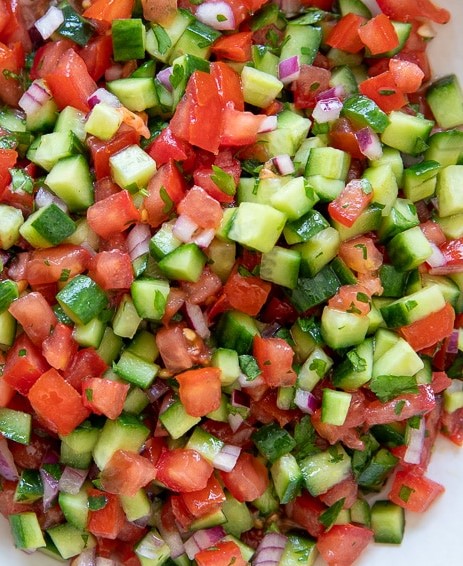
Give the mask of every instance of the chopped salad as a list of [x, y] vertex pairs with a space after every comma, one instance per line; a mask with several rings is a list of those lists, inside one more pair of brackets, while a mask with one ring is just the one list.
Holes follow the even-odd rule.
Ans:
[[312, 566], [319, 555], [328, 566], [351, 566], [371, 542], [401, 544], [408, 512], [425, 512], [445, 489], [426, 474], [437, 435], [463, 445], [463, 94], [456, 74], [433, 78], [425, 49], [434, 36], [433, 23], [448, 23], [451, 13], [427, 0], [378, 0], [375, 9], [360, 0], [97, 0], [49, 2], [0, 1], [0, 512], [9, 520], [14, 546], [27, 552], [39, 551], [75, 566], [293, 566]]

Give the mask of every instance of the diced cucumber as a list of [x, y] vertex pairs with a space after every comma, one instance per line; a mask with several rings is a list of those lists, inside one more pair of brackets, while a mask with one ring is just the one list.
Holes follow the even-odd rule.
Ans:
[[162, 424], [172, 438], [177, 439], [181, 437], [189, 430], [199, 423], [201, 419], [198, 417], [194, 417], [188, 414], [180, 401], [176, 401], [171, 405], [162, 413], [160, 414], [159, 419]]
[[85, 124], [86, 114], [71, 106], [66, 106], [59, 114], [54, 129], [55, 132], [61, 132], [72, 131], [82, 143], [85, 141], [86, 134], [85, 129]]
[[271, 195], [269, 204], [284, 213], [290, 221], [299, 219], [313, 207], [319, 199], [310, 184], [302, 177], [295, 177], [278, 189], [275, 193]]
[[326, 375], [333, 365], [333, 360], [327, 355], [323, 349], [317, 346], [313, 350], [300, 368], [297, 379], [297, 387], [306, 391], [312, 391], [316, 384]]
[[350, 156], [348, 153], [333, 147], [316, 147], [310, 150], [305, 170], [305, 176], [308, 177], [320, 175], [329, 179], [345, 181], [350, 164]]
[[239, 355], [246, 354], [251, 350], [254, 336], [260, 334], [255, 321], [252, 317], [240, 311], [236, 311], [230, 310], [222, 315], [217, 326], [216, 331], [217, 343], [222, 347], [235, 350]]
[[151, 512], [151, 503], [144, 489], [139, 489], [134, 496], [120, 495], [120, 501], [128, 521], [135, 521], [144, 517], [147, 517]]
[[424, 155], [424, 160], [433, 160], [439, 162], [443, 167], [460, 163], [463, 157], [463, 132], [456, 129], [441, 132], [437, 132], [431, 135], [428, 140], [428, 146], [429, 146]]
[[156, 163], [139, 145], [130, 145], [109, 157], [109, 162], [112, 178], [119, 186], [133, 192], [145, 187], [156, 171]]
[[45, 182], [52, 191], [65, 202], [72, 212], [78, 212], [87, 209], [94, 201], [94, 191], [89, 168], [87, 161], [83, 155], [75, 155], [58, 160], [46, 177]]
[[31, 415], [22, 411], [11, 409], [3, 406], [0, 410], [0, 433], [6, 438], [18, 443], [26, 445], [29, 444], [31, 429]]
[[200, 277], [207, 260], [207, 257], [201, 249], [194, 243], [188, 243], [181, 245], [163, 257], [158, 264], [164, 275], [170, 279], [175, 279], [193, 282], [197, 282]]
[[404, 170], [404, 182], [403, 186], [404, 194], [407, 198], [414, 202], [431, 197], [435, 191], [438, 173], [442, 167], [438, 162], [430, 160], [415, 164], [409, 167]]
[[333, 376], [333, 384], [337, 387], [347, 390], [353, 390], [357, 389], [369, 381], [372, 377], [373, 361], [373, 338], [368, 338], [346, 354], [346, 358], [336, 367]]
[[179, 38], [169, 56], [168, 62], [171, 63], [178, 57], [185, 54], [190, 54], [202, 59], [209, 59], [212, 44], [221, 36], [220, 32], [194, 18], [188, 25]]
[[363, 127], [367, 126], [373, 129], [374, 132], [381, 133], [388, 127], [389, 121], [388, 117], [379, 107], [374, 101], [363, 95], [359, 94], [354, 94], [346, 99], [343, 104], [342, 114], [359, 127]]
[[395, 175], [390, 165], [385, 163], [384, 165], [367, 168], [361, 176], [369, 181], [373, 189], [373, 202], [377, 203], [383, 206], [382, 213], [383, 216], [387, 216], [389, 213], [398, 195], [398, 187]]
[[351, 460], [349, 456], [341, 445], [337, 444], [332, 446], [326, 451], [320, 452], [306, 457], [299, 463], [307, 490], [315, 497], [326, 492], [333, 486], [347, 478], [351, 473]]
[[56, 296], [58, 302], [61, 306], [66, 314], [77, 324], [86, 324], [99, 315], [108, 304], [108, 300], [104, 291], [89, 277], [85, 275], [78, 275], [70, 280], [65, 286]]
[[154, 334], [146, 330], [140, 330], [133, 339], [126, 349], [128, 351], [151, 363], [155, 362], [159, 354], [159, 350], [156, 343]]
[[227, 348], [217, 348], [212, 355], [211, 362], [212, 367], [218, 367], [221, 371], [221, 382], [222, 386], [230, 385], [236, 381], [240, 374], [239, 358], [237, 353], [235, 350]]
[[114, 371], [126, 381], [144, 389], [148, 388], [154, 380], [160, 368], [156, 363], [149, 362], [138, 356], [126, 349], [121, 355], [118, 361], [114, 366]]
[[132, 299], [138, 314], [142, 318], [146, 318], [150, 320], [159, 321], [164, 314], [168, 295], [170, 290], [168, 281], [160, 279], [143, 278], [135, 280], [132, 284], [131, 289]]
[[141, 566], [160, 566], [166, 562], [171, 553], [170, 549], [166, 542], [162, 538], [156, 529], [152, 529], [139, 541], [135, 547], [135, 552], [140, 562]]
[[94, 318], [84, 325], [76, 324], [73, 331], [73, 337], [77, 343], [84, 347], [89, 347], [98, 348], [103, 337], [106, 326], [104, 322], [98, 318]]
[[315, 210], [309, 210], [303, 217], [291, 222], [287, 222], [283, 231], [283, 234], [286, 240], [289, 245], [296, 244], [302, 242], [306, 242], [316, 235], [316, 234], [329, 227], [329, 223], [319, 211]]
[[142, 320], [138, 313], [130, 295], [124, 295], [117, 309], [112, 322], [113, 330], [116, 335], [120, 337], [131, 338], [135, 335]]
[[374, 359], [372, 377], [381, 376], [413, 376], [424, 367], [423, 361], [408, 343], [400, 337], [397, 342], [388, 350], [375, 360]]
[[145, 51], [146, 31], [142, 20], [138, 18], [128, 18], [126, 19], [113, 19], [111, 27], [111, 33], [113, 48], [113, 53], [114, 61], [128, 61], [132, 59], [142, 59], [145, 55]]
[[382, 221], [383, 206], [377, 203], [371, 203], [358, 217], [350, 227], [347, 227], [336, 221], [332, 220], [331, 222], [334, 228], [338, 231], [341, 241], [345, 241], [368, 232], [378, 230]]
[[389, 328], [395, 328], [413, 323], [423, 318], [432, 313], [440, 310], [444, 307], [446, 302], [442, 292], [439, 286], [435, 284], [431, 284], [415, 292], [404, 296], [381, 308], [381, 313], [386, 323]]
[[450, 74], [435, 81], [427, 88], [426, 95], [426, 99], [439, 126], [444, 129], [448, 129], [463, 124], [463, 93], [456, 74]]
[[179, 9], [172, 18], [165, 22], [161, 25], [157, 23], [151, 23], [151, 28], [147, 30], [146, 39], [146, 51], [155, 58], [165, 63], [171, 54], [176, 43], [188, 26], [192, 22], [194, 18], [190, 11]]
[[52, 540], [62, 558], [68, 559], [81, 553], [86, 548], [93, 548], [96, 544], [96, 540], [94, 536], [90, 534], [78, 529], [70, 523], [64, 523], [47, 529], [47, 533]]
[[325, 423], [338, 426], [342, 426], [345, 421], [352, 397], [352, 395], [348, 392], [325, 388], [323, 390], [321, 412], [321, 421]]
[[317, 552], [316, 541], [310, 538], [301, 536], [302, 535], [289, 534], [281, 559], [279, 564], [287, 566], [313, 566], [317, 557]]
[[398, 459], [388, 450], [385, 448], [380, 448], [373, 456], [366, 466], [357, 477], [357, 481], [360, 486], [368, 490], [379, 491], [398, 463]]
[[272, 250], [267, 253], [262, 254], [260, 269], [260, 275], [261, 279], [275, 283], [284, 287], [293, 289], [296, 287], [299, 273], [299, 269], [301, 261], [301, 255], [297, 250], [284, 248], [275, 245]]
[[405, 513], [403, 508], [387, 500], [379, 500], [374, 503], [371, 509], [371, 527], [374, 533], [374, 538], [375, 542], [394, 544], [400, 544], [403, 539], [405, 523]]
[[298, 57], [300, 64], [312, 65], [313, 62], [319, 50], [322, 38], [321, 28], [309, 25], [304, 25], [302, 19], [297, 19], [287, 24], [280, 54], [280, 62], [294, 56]]
[[302, 276], [306, 276], [313, 277], [323, 269], [329, 262], [335, 258], [338, 252], [341, 241], [338, 231], [331, 226], [319, 232], [312, 237], [307, 241], [296, 245], [291, 248], [300, 254], [300, 272]]
[[282, 505], [294, 500], [301, 488], [303, 481], [303, 477], [300, 469], [295, 457], [291, 454], [285, 454], [276, 460], [271, 467], [271, 474], [277, 495]]
[[433, 126], [433, 122], [424, 118], [419, 116], [415, 116], [398, 111], [392, 111], [389, 115], [389, 123], [382, 133], [381, 138], [383, 143], [400, 151], [407, 154], [416, 155], [424, 151], [427, 147], [427, 141]]
[[41, 547], [45, 547], [46, 545], [36, 513], [32, 512], [22, 512], [24, 513], [13, 514], [9, 516], [10, 527], [15, 546], [20, 549], [25, 550], [34, 550]]
[[336, 274], [330, 265], [327, 265], [312, 278], [299, 278], [297, 287], [291, 291], [290, 296], [291, 302], [298, 312], [304, 312], [313, 307], [322, 303], [334, 295], [341, 285], [341, 284]]
[[225, 493], [226, 499], [222, 506], [222, 510], [226, 518], [226, 521], [223, 525], [225, 532], [239, 538], [242, 533], [253, 527], [253, 518], [246, 504], [235, 499], [227, 490]]
[[450, 165], [443, 168], [439, 173], [437, 177], [436, 194], [438, 202], [438, 211], [439, 217], [446, 217], [461, 213], [463, 212], [463, 165]]
[[378, 231], [378, 235], [383, 242], [391, 239], [399, 233], [419, 225], [419, 220], [416, 208], [412, 201], [407, 199], [397, 198], [393, 204], [387, 216], [383, 216]]
[[242, 72], [241, 77], [244, 99], [247, 103], [257, 107], [264, 108], [270, 104], [280, 93], [284, 86], [282, 82], [274, 76], [249, 66], [244, 66]]
[[16, 244], [20, 236], [20, 229], [24, 222], [24, 218], [22, 212], [17, 208], [4, 204], [0, 204], [0, 246], [2, 250], [7, 250]]
[[75, 231], [76, 226], [73, 220], [54, 203], [50, 204], [38, 210], [30, 215], [20, 228], [19, 231], [23, 238], [36, 248], [47, 248], [55, 246], [61, 243]]
[[70, 130], [58, 131], [43, 135], [38, 139], [38, 143], [35, 149], [34, 154], [30, 156], [32, 161], [47, 171], [51, 171], [54, 165], [61, 159], [80, 154], [84, 152], [84, 147], [80, 139]]
[[24, 469], [21, 473], [14, 494], [14, 502], [32, 503], [43, 497], [44, 492], [44, 488], [39, 471], [35, 469]]
[[392, 238], [387, 245], [387, 251], [392, 264], [398, 269], [402, 271], [409, 271], [416, 268], [426, 261], [431, 256], [432, 252], [431, 245], [419, 226], [415, 226], [399, 233]]
[[321, 320], [321, 331], [326, 344], [332, 348], [337, 349], [360, 344], [365, 338], [369, 325], [369, 319], [365, 316], [360, 316], [356, 314], [337, 310], [327, 306], [323, 310]]
[[86, 528], [88, 520], [88, 499], [87, 488], [83, 487], [77, 494], [68, 493], [61, 491], [58, 496], [58, 501], [61, 509], [67, 522], [72, 525], [77, 529], [82, 530]]
[[105, 140], [110, 140], [118, 130], [123, 118], [116, 108], [102, 102], [95, 105], [88, 116], [85, 125], [85, 131], [90, 134], [94, 135], [100, 139]]

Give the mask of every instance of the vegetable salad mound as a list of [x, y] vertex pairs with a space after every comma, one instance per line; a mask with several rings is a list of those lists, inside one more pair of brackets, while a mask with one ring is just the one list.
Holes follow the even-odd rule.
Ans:
[[241, 566], [312, 566], [319, 554], [328, 566], [350, 566], [371, 542], [401, 544], [407, 512], [424, 512], [445, 489], [426, 475], [437, 434], [463, 445], [463, 95], [455, 74], [432, 80], [426, 54], [433, 23], [446, 24], [451, 14], [427, 0], [379, 0], [373, 11], [360, 0], [103, 0], [36, 2], [0, 1], [0, 512], [9, 519], [14, 545], [27, 552], [41, 551], [77, 566]]

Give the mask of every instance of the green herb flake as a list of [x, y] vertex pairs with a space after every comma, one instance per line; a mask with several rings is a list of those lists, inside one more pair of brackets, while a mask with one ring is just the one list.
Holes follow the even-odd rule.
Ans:
[[370, 298], [369, 297], [366, 293], [360, 292], [359, 291], [356, 295], [356, 300], [363, 303], [368, 303], [370, 302]]
[[164, 186], [161, 186], [160, 190], [160, 194], [161, 198], [165, 205], [163, 208], [162, 212], [165, 214], [169, 214], [173, 209], [174, 208], [174, 204], [167, 191]]
[[221, 14], [218, 14], [216, 17], [218, 22], [223, 22], [228, 20], [228, 19], [225, 15]]
[[406, 485], [402, 485], [399, 491], [399, 497], [403, 502], [407, 503], [411, 495], [415, 490], [412, 488]]
[[316, 445], [316, 433], [309, 416], [305, 415], [295, 426], [293, 436], [296, 443], [293, 453], [298, 463], [308, 456], [320, 451]]
[[343, 508], [345, 502], [345, 498], [341, 498], [341, 499], [337, 501], [327, 509], [327, 510], [320, 514], [319, 521], [327, 530], [331, 528], [334, 524], [339, 514]]
[[92, 400], [93, 402], [93, 389], [90, 388], [86, 388], [85, 391], [85, 395], [87, 400], [91, 402]]
[[228, 195], [232, 196], [235, 194], [236, 188], [235, 182], [233, 176], [225, 171], [221, 168], [215, 165], [212, 165], [213, 174], [211, 175], [211, 179], [219, 188], [223, 192]]
[[241, 370], [246, 377], [247, 381], [252, 381], [258, 377], [261, 373], [261, 371], [254, 356], [245, 354], [239, 356], [239, 365]]
[[23, 357], [27, 355], [27, 350], [23, 348], [18, 351], [18, 357]]
[[367, 369], [367, 363], [365, 359], [366, 358], [361, 357], [355, 350], [350, 350], [346, 355], [350, 362], [355, 373], [356, 372], [361, 372]]
[[368, 251], [366, 245], [362, 243], [359, 243], [354, 245], [354, 248], [356, 248], [362, 251], [362, 257], [365, 261], [368, 257]]
[[309, 366], [309, 370], [313, 371], [321, 378], [323, 377], [326, 371], [327, 361], [319, 358], [314, 358], [310, 364]]
[[21, 191], [30, 194], [33, 192], [34, 184], [32, 177], [25, 172], [24, 170], [16, 168], [9, 169], [11, 177], [12, 186], [12, 190], [15, 192]]
[[155, 291], [153, 300], [155, 308], [156, 309], [158, 313], [164, 313], [166, 305], [166, 299], [163, 294], [159, 291]]
[[401, 400], [397, 402], [394, 407], [394, 413], [399, 416], [401, 413], [405, 405], [405, 401], [403, 400]]
[[92, 511], [96, 511], [100, 510], [104, 508], [108, 502], [107, 497], [104, 495], [99, 495], [97, 496], [90, 496], [88, 499], [88, 508]]
[[174, 65], [173, 68], [172, 72], [169, 78], [169, 80], [171, 84], [174, 89], [178, 87], [183, 80], [185, 75], [185, 73], [184, 68], [180, 65]]
[[68, 280], [71, 273], [71, 270], [69, 269], [63, 269], [61, 272], [59, 280], [61, 282], [65, 282]]
[[161, 55], [166, 54], [169, 49], [172, 45], [172, 43], [169, 36], [163, 27], [158, 24], [153, 24], [152, 29], [156, 39], [158, 46], [158, 50]]
[[338, 450], [337, 446], [331, 446], [328, 448], [328, 452], [330, 455], [330, 462], [334, 464], [342, 461], [344, 457], [343, 453]]
[[387, 402], [402, 394], [415, 394], [419, 392], [415, 376], [405, 376], [383, 375], [373, 377], [370, 383], [370, 388], [382, 402]]

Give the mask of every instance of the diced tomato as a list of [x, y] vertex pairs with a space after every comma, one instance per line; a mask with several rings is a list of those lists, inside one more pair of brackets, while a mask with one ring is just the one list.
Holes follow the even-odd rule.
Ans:
[[129, 254], [116, 249], [109, 251], [104, 251], [97, 254], [90, 260], [89, 274], [104, 290], [116, 289], [129, 289], [134, 279], [132, 264]]
[[286, 513], [288, 517], [307, 531], [312, 537], [318, 537], [324, 532], [324, 527], [320, 521], [320, 516], [327, 508], [319, 499], [314, 497], [304, 490], [295, 500], [286, 506]]
[[140, 213], [135, 206], [129, 192], [124, 190], [109, 197], [90, 206], [87, 211], [87, 217], [88, 223], [92, 230], [102, 237], [107, 238], [113, 234], [125, 231], [131, 224], [138, 222], [141, 218]]
[[[117, 538], [119, 533], [125, 524], [125, 515], [118, 496], [110, 493], [93, 488], [88, 489], [89, 503], [89, 512], [87, 528], [93, 535], [107, 539], [113, 540]], [[93, 510], [91, 506], [98, 507], [101, 505], [103, 507]]]
[[458, 238], [453, 240], [449, 240], [441, 244], [439, 248], [443, 255], [445, 262], [442, 267], [433, 268], [430, 270], [432, 274], [440, 274], [444, 275], [461, 271], [463, 264], [463, 238]]
[[331, 30], [325, 42], [331, 47], [350, 53], [356, 53], [362, 50], [364, 45], [359, 35], [359, 29], [366, 24], [368, 20], [362, 16], [352, 13], [348, 13], [339, 20]]
[[443, 371], [433, 371], [432, 374], [432, 381], [431, 383], [434, 393], [437, 394], [442, 392], [449, 387], [452, 383], [452, 379], [448, 377], [447, 373]]
[[296, 107], [300, 109], [305, 108], [314, 108], [316, 104], [318, 94], [329, 88], [330, 84], [331, 73], [329, 70], [314, 66], [302, 64], [300, 70], [300, 76], [290, 85], [294, 95], [294, 103]]
[[144, 487], [156, 478], [156, 470], [152, 463], [146, 458], [134, 452], [123, 450], [117, 450], [112, 456], [104, 468], [100, 477], [102, 486], [104, 490], [110, 493], [127, 496], [133, 496], [143, 487]]
[[215, 41], [212, 47], [212, 52], [220, 59], [227, 59], [238, 62], [245, 62], [250, 60], [251, 58], [252, 32], [246, 32], [240, 32], [230, 35], [220, 37], [219, 39]]
[[[240, 177], [241, 171], [241, 165], [238, 159], [233, 156], [231, 149], [221, 149], [217, 155], [212, 160], [208, 160], [203, 163], [199, 163], [195, 168], [193, 174], [194, 183], [202, 188], [212, 197], [221, 203], [232, 203], [235, 197], [234, 193]], [[215, 183], [213, 179], [216, 174], [214, 171], [213, 166], [219, 167], [224, 172], [231, 177], [233, 189], [225, 192]]]
[[[30, 504], [23, 502], [17, 502], [14, 496], [16, 491], [17, 483], [16, 481], [10, 481], [2, 478], [2, 488], [0, 491], [0, 513], [5, 517], [9, 517], [9, 515], [30, 511], [33, 511], [34, 507]], [[2, 436], [2, 440], [6, 443], [6, 441]]]
[[336, 484], [323, 494], [320, 495], [320, 499], [325, 505], [330, 506], [334, 504], [341, 499], [345, 499], [343, 508], [349, 509], [355, 502], [358, 496], [358, 485], [353, 475], [352, 475]]
[[208, 268], [206, 267], [203, 271], [198, 281], [194, 283], [192, 282], [182, 282], [181, 286], [184, 293], [189, 302], [193, 304], [203, 304], [209, 299], [215, 296], [222, 288], [222, 283], [219, 277]]
[[83, 404], [79, 393], [53, 368], [41, 375], [28, 392], [28, 398], [35, 412], [51, 431], [63, 436], [71, 433], [75, 428], [89, 416], [90, 412]]
[[187, 216], [201, 228], [212, 228], [216, 229], [220, 224], [223, 216], [223, 212], [219, 202], [209, 195], [205, 190], [198, 186], [193, 186], [186, 194], [177, 206], [177, 211], [179, 215], [184, 214]]
[[38, 348], [32, 342], [27, 335], [24, 333], [17, 337], [13, 345], [8, 352], [6, 359], [6, 363], [3, 372], [3, 379], [9, 386], [26, 396], [30, 389], [40, 376], [43, 373], [49, 369], [49, 366]]
[[221, 138], [220, 145], [229, 146], [237, 146], [248, 145], [256, 142], [257, 135], [263, 122], [266, 118], [266, 115], [257, 115], [250, 112], [242, 112], [231, 107], [228, 103], [224, 110], [223, 115]]
[[412, 93], [416, 91], [421, 87], [425, 74], [421, 68], [416, 63], [398, 58], [393, 58], [389, 60], [389, 69], [391, 72], [395, 83], [400, 91], [404, 93]]
[[84, 272], [87, 268], [91, 257], [89, 251], [83, 247], [69, 244], [63, 244], [55, 247], [42, 250], [34, 250], [31, 254], [27, 263], [26, 272], [26, 278], [30, 285], [41, 285], [53, 283], [73, 278], [76, 275]]
[[463, 407], [450, 413], [444, 411], [441, 418], [442, 426], [441, 432], [455, 444], [459, 446], [463, 446]]
[[193, 363], [191, 356], [188, 351], [188, 345], [181, 326], [176, 325], [158, 329], [156, 336], [156, 343], [161, 357], [166, 368], [174, 373], [188, 369], [192, 367]]
[[355, 135], [355, 131], [349, 121], [345, 118], [342, 117], [332, 123], [329, 133], [330, 145], [336, 148], [347, 152], [355, 159], [365, 159], [365, 157], [360, 150], [358, 141]]
[[101, 140], [93, 136], [89, 136], [86, 141], [91, 153], [93, 163], [97, 179], [102, 179], [110, 176], [109, 158], [114, 154], [130, 145], [138, 144], [140, 137], [133, 128], [122, 125], [114, 136], [109, 141]]
[[156, 161], [158, 167], [172, 160], [179, 161], [183, 161], [192, 156], [193, 151], [190, 145], [185, 141], [175, 136], [172, 132], [169, 126], [166, 126], [150, 145], [147, 149], [147, 153]]
[[437, 7], [429, 0], [378, 0], [378, 4], [381, 10], [392, 19], [402, 21], [408, 21], [415, 18], [428, 18], [437, 23], [443, 24], [448, 22], [450, 18], [450, 13], [444, 8]]
[[209, 548], [199, 551], [195, 556], [195, 560], [198, 566], [228, 566], [232, 564], [235, 566], [245, 566], [249, 563], [243, 559], [240, 549], [237, 544], [232, 541], [219, 541]]
[[95, 0], [83, 13], [84, 17], [104, 22], [110, 25], [114, 19], [126, 19], [131, 17], [134, 5], [134, 0]]
[[362, 180], [356, 179], [349, 182], [341, 192], [339, 196], [329, 203], [328, 208], [329, 215], [336, 221], [348, 227], [352, 226], [359, 216], [367, 207], [371, 201], [373, 196], [373, 192], [370, 186], [366, 186]]
[[221, 101], [223, 106], [228, 103], [233, 103], [235, 110], [244, 111], [244, 101], [241, 82], [239, 74], [234, 71], [229, 65], [221, 61], [217, 61], [210, 64], [210, 75], [214, 78]]
[[181, 448], [172, 450], [168, 450], [162, 453], [156, 465], [157, 475], [157, 479], [169, 489], [183, 493], [194, 492], [205, 488], [213, 471], [212, 465], [202, 456], [194, 450]]
[[225, 486], [238, 501], [253, 501], [262, 495], [265, 491], [269, 483], [268, 472], [266, 466], [257, 458], [247, 452], [241, 452], [234, 468], [229, 472], [220, 471], [220, 475]]
[[0, 42], [0, 100], [9, 105], [16, 106], [23, 92], [21, 85], [16, 77], [20, 74], [24, 61], [24, 50], [20, 42], [7, 45]]
[[273, 421], [277, 421], [280, 426], [283, 427], [290, 423], [295, 421], [300, 416], [300, 412], [295, 409], [284, 410], [279, 408], [277, 405], [277, 393], [275, 389], [265, 389], [260, 397], [256, 399], [252, 396], [255, 388], [249, 390], [251, 398], [251, 415], [257, 420], [262, 423], [267, 424]]
[[249, 275], [240, 275], [239, 269], [235, 269], [230, 276], [224, 286], [224, 293], [231, 307], [246, 313], [252, 316], [256, 316], [264, 305], [267, 299], [271, 289], [270, 283], [266, 282], [255, 276]]
[[15, 150], [11, 149], [0, 149], [0, 192], [4, 190], [7, 185], [11, 180], [11, 176], [9, 172], [9, 169], [14, 167], [19, 154]]
[[188, 531], [191, 525], [195, 518], [188, 510], [184, 502], [182, 497], [179, 495], [174, 495], [169, 498], [169, 506], [175, 521], [175, 530], [181, 529], [184, 531]]
[[454, 327], [455, 315], [455, 311], [448, 302], [443, 308], [438, 311], [431, 313], [425, 317], [410, 324], [399, 328], [399, 332], [416, 351], [429, 347], [446, 338], [452, 333]]
[[406, 95], [401, 92], [395, 82], [394, 77], [391, 71], [387, 71], [365, 80], [359, 84], [359, 89], [361, 93], [374, 101], [384, 112], [389, 113], [394, 110], [398, 110], [407, 104], [408, 101]]
[[89, 74], [94, 81], [98, 81], [103, 77], [106, 70], [110, 65], [113, 52], [112, 43], [112, 39], [110, 35], [98, 35], [91, 38], [89, 41], [79, 52], [87, 67]]
[[43, 296], [39, 293], [35, 292], [31, 292], [14, 301], [10, 306], [8, 310], [21, 325], [26, 333], [34, 344], [39, 345], [47, 338], [57, 323], [57, 319], [52, 309]]
[[363, 316], [368, 314], [371, 309], [371, 303], [368, 291], [364, 286], [357, 284], [352, 284], [350, 285], [342, 285], [337, 292], [328, 302], [328, 306], [331, 308]]
[[378, 400], [370, 402], [365, 409], [365, 421], [370, 426], [377, 424], [383, 424], [396, 421], [401, 421], [409, 418], [412, 416], [425, 414], [433, 409], [436, 403], [434, 393], [430, 385], [418, 385], [419, 392], [415, 394], [406, 394], [397, 396], [395, 399], [384, 403]]
[[221, 401], [221, 372], [219, 368], [210, 367], [190, 370], [176, 375], [176, 378], [179, 383], [179, 393], [180, 399], [188, 414], [195, 417], [201, 417], [219, 408]]
[[161, 166], [150, 180], [147, 188], [148, 194], [144, 200], [143, 207], [147, 215], [147, 221], [152, 227], [156, 227], [168, 219], [169, 215], [174, 212], [174, 206], [178, 204], [184, 196], [186, 191], [186, 182], [173, 160], [169, 160], [168, 162]]
[[339, 255], [351, 269], [358, 272], [365, 273], [376, 270], [381, 266], [383, 259], [381, 252], [376, 247], [372, 239], [367, 236], [359, 236], [343, 242], [342, 242], [339, 249]]
[[43, 355], [52, 368], [59, 370], [63, 370], [67, 368], [71, 360], [76, 353], [78, 348], [78, 343], [74, 340], [72, 328], [61, 323], [57, 323], [50, 335], [43, 341], [42, 348]]
[[394, 503], [408, 510], [415, 512], [425, 512], [435, 499], [444, 492], [444, 487], [438, 483], [413, 470], [407, 471], [399, 470], [396, 475], [389, 494], [389, 499]]
[[373, 531], [366, 527], [350, 524], [335, 525], [329, 530], [321, 534], [317, 541], [317, 547], [320, 554], [325, 561], [329, 566], [337, 566], [353, 564], [363, 551], [370, 543], [373, 539]]
[[90, 76], [84, 61], [73, 49], [69, 49], [62, 54], [56, 67], [49, 72], [45, 77], [54, 99], [60, 109], [70, 105], [84, 112], [88, 112], [90, 108], [87, 101], [91, 94], [96, 90], [97, 86], [95, 82]]
[[170, 123], [171, 130], [176, 135], [193, 145], [214, 153], [219, 151], [222, 114], [222, 104], [214, 78], [207, 73], [200, 71], [195, 71], [189, 79], [184, 97], [178, 105]]
[[62, 55], [70, 49], [75, 47], [75, 45], [70, 39], [59, 39], [61, 40], [46, 43], [40, 47], [36, 52], [33, 62], [30, 74], [31, 79], [33, 80], [44, 77], [55, 69]]
[[289, 386], [295, 384], [297, 376], [292, 367], [294, 352], [290, 345], [286, 341], [281, 338], [272, 337], [268, 338], [262, 338], [256, 334], [253, 343], [253, 354], [261, 371], [264, 381], [271, 387]]
[[[0, 377], [0, 407], [7, 407], [9, 404], [15, 393], [15, 389], [10, 385], [6, 382], [2, 374]], [[4, 364], [3, 355], [2, 357], [2, 364]]]
[[211, 475], [205, 488], [194, 492], [184, 493], [181, 496], [186, 507], [191, 514], [195, 517], [201, 517], [210, 513], [218, 509], [225, 500], [225, 494], [220, 484], [213, 474]]
[[95, 377], [90, 377], [82, 379], [82, 398], [83, 404], [93, 412], [97, 414], [102, 414], [111, 419], [116, 419], [122, 412], [127, 394], [130, 388], [129, 384], [103, 378]]
[[232, 444], [247, 449], [251, 448], [252, 446], [251, 436], [255, 429], [255, 428], [246, 422], [243, 422], [239, 428], [235, 431], [233, 431], [228, 423], [220, 422], [219, 421], [205, 420], [201, 425], [202, 428], [219, 439], [228, 444]]
[[173, 15], [175, 15], [177, 7], [177, 0], [140, 0], [143, 8], [143, 15], [146, 20], [159, 23], [169, 22]]
[[82, 382], [83, 379], [89, 377], [99, 377], [107, 370], [108, 366], [93, 348], [86, 348], [78, 351], [73, 358], [69, 367], [65, 370], [64, 375], [65, 379], [78, 391], [81, 392]]
[[397, 33], [392, 23], [387, 15], [383, 14], [378, 14], [370, 19], [364, 24], [359, 27], [358, 32], [361, 41], [372, 55], [377, 55], [397, 48], [399, 44]]
[[440, 246], [446, 242], [446, 237], [443, 231], [441, 226], [436, 222], [432, 220], [428, 220], [420, 224], [420, 228], [428, 240], [436, 245]]

